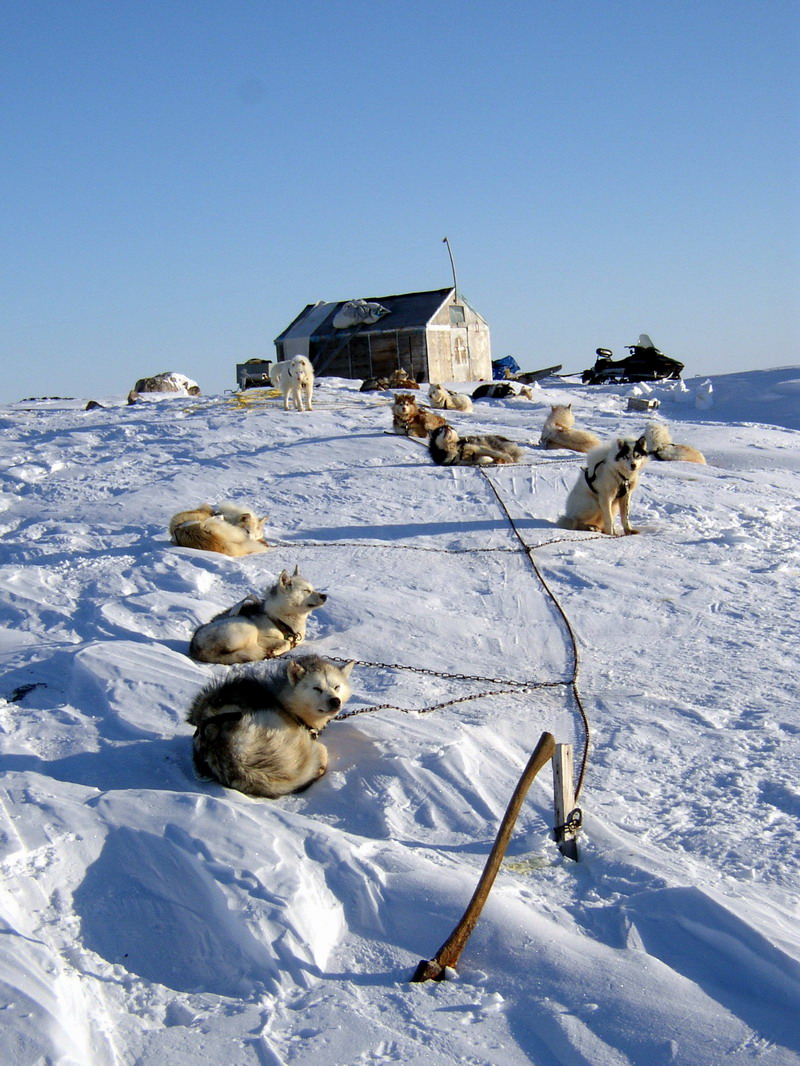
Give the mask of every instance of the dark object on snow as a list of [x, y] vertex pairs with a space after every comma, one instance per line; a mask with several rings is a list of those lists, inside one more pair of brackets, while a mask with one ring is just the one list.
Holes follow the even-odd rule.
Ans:
[[516, 374], [514, 380], [524, 384], [530, 384], [541, 379], [557, 374], [562, 368], [562, 364], [558, 364], [553, 366], [532, 372], [522, 372]]
[[22, 685], [13, 690], [7, 700], [8, 703], [18, 702], [21, 700], [31, 692], [40, 687], [46, 687], [44, 682], [36, 682]]
[[501, 380], [515, 377], [519, 373], [520, 369], [513, 357], [509, 355], [503, 358], [496, 360], [492, 360], [492, 375], [494, 380]]
[[517, 395], [517, 390], [509, 383], [504, 381], [491, 384], [483, 384], [478, 386], [472, 394], [472, 399], [493, 398], [505, 398]]
[[103, 409], [104, 405], [103, 405], [98, 402], [93, 400], [89, 400], [84, 409], [86, 411], [97, 409]]
[[596, 349], [597, 358], [593, 368], [585, 370], [582, 375], [583, 384], [621, 383], [629, 382], [679, 379], [685, 364], [666, 356], [657, 349], [647, 335], [640, 335], [638, 344], [627, 347], [631, 354], [624, 359], [614, 362], [612, 350], [601, 348]]
[[182, 374], [170, 371], [164, 372], [137, 380], [132, 391], [138, 394], [143, 393], [171, 393], [194, 396], [202, 395], [200, 388], [196, 383]]

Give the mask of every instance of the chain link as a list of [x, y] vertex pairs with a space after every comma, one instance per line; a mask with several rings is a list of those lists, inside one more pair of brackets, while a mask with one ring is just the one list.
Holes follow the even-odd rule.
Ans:
[[571, 681], [518, 681], [484, 676], [442, 672], [427, 668], [356, 660], [347, 660], [331, 656], [333, 662], [352, 662], [356, 665], [372, 668], [388, 669], [437, 677], [444, 679], [471, 682], [484, 682], [508, 687], [483, 691], [454, 698], [421, 708], [403, 708], [389, 703], [360, 708], [340, 713], [334, 720], [341, 720], [361, 714], [390, 710], [411, 714], [424, 714], [466, 702], [502, 695], [518, 694], [525, 691], [548, 688], [570, 687]]

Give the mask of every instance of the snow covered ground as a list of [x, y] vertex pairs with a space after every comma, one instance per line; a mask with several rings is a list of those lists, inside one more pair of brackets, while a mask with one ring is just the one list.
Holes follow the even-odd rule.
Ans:
[[[800, 1063], [798, 578], [800, 569], [800, 367], [726, 376], [653, 389], [675, 440], [702, 449], [709, 465], [650, 462], [631, 506], [641, 536], [614, 539], [560, 530], [554, 525], [583, 457], [527, 447], [523, 464], [489, 471], [434, 468], [420, 444], [389, 434], [388, 398], [335, 378], [319, 381], [314, 413], [287, 413], [262, 391], [235, 396], [125, 400], [24, 402], [0, 408], [0, 658], [4, 667], [0, 695], [0, 1062], [13, 1066], [291, 1066], [466, 1063], [472, 1066], [703, 1066]], [[349, 711], [388, 703], [395, 707], [336, 721], [327, 729], [330, 773], [305, 793], [280, 801], [254, 800], [194, 776], [185, 711], [198, 688], [228, 667], [197, 665], [185, 654], [193, 627], [295, 564], [330, 599], [311, 616], [306, 651], [358, 661]], [[408, 978], [446, 940], [472, 894], [517, 779], [544, 729], [584, 753], [585, 733], [571, 692], [572, 647], [564, 625], [509, 522], [507, 511], [575, 630], [579, 649], [577, 684], [590, 724], [579, 863], [562, 858], [552, 840], [552, 775], [540, 773], [523, 807], [505, 863], [453, 981], [415, 985]], [[572, 401], [579, 425], [602, 436], [639, 434], [647, 417], [625, 410], [631, 386], [591, 387], [552, 378], [530, 399], [483, 402], [451, 422], [464, 432], [498, 431], [534, 446], [550, 403]], [[165, 530], [173, 511], [228, 498], [270, 515], [268, 553], [238, 559], [172, 547]], [[557, 683], [412, 713], [460, 696], [507, 690], [509, 681]]]

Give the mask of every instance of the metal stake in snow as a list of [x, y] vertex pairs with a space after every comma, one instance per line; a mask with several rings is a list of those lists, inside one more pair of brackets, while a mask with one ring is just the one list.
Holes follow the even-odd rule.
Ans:
[[445, 969], [455, 967], [483, 909], [507, 848], [514, 825], [525, 797], [537, 773], [553, 756], [555, 749], [555, 740], [551, 733], [544, 732], [541, 737], [529, 761], [518, 782], [501, 824], [494, 844], [472, 898], [463, 916], [451, 935], [431, 960], [421, 960], [411, 980], [415, 982], [422, 982], [430, 979], [441, 980], [445, 978]]

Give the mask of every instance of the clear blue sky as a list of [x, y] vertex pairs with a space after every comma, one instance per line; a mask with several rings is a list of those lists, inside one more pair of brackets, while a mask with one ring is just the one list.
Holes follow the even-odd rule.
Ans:
[[452, 279], [444, 235], [454, 250], [460, 288], [491, 325], [494, 357], [512, 354], [526, 370], [561, 362], [568, 371], [590, 366], [597, 345], [622, 349], [646, 331], [660, 349], [686, 363], [685, 376], [800, 363], [798, 313], [798, 65], [800, 8], [796, 0], [414, 0], [284, 3], [247, 0], [7, 0], [0, 9], [3, 255], [0, 402], [32, 395], [90, 396], [126, 393], [138, 377], [168, 369], [184, 372], [210, 394], [235, 386], [235, 362], [274, 354], [273, 339], [307, 303], [444, 287]]

